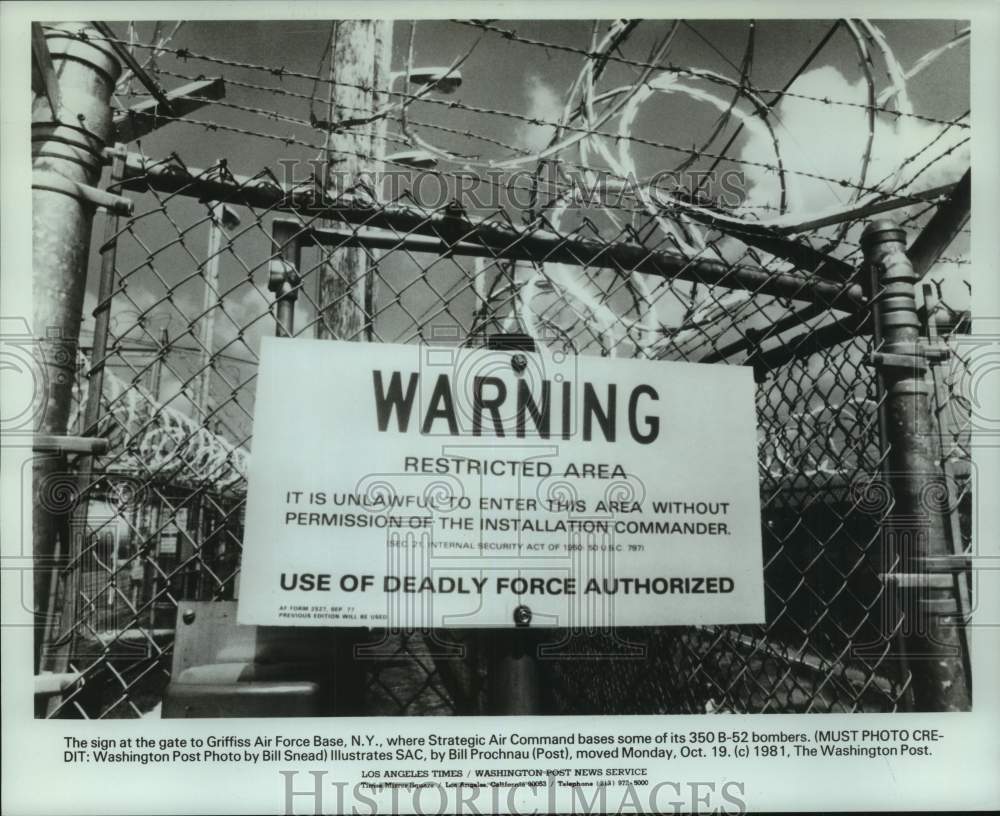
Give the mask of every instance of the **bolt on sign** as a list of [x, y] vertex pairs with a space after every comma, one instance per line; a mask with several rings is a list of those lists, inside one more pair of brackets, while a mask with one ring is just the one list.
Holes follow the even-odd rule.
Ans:
[[764, 620], [754, 386], [750, 369], [741, 367], [448, 347], [264, 338], [258, 378], [239, 606], [240, 623], [297, 626], [378, 626], [449, 627], [514, 626], [516, 617], [544, 627], [757, 623]]

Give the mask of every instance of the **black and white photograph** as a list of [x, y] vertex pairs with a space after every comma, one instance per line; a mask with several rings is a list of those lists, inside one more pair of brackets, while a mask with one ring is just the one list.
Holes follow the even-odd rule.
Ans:
[[[132, 770], [173, 782], [223, 766], [273, 788], [267, 801], [233, 800], [233, 812], [450, 812], [481, 795], [476, 812], [592, 812], [656, 810], [734, 812], [796, 801], [790, 791], [755, 800], [740, 761], [786, 776], [836, 762], [865, 768], [858, 791], [898, 761], [902, 774], [946, 776], [942, 755], [961, 750], [943, 724], [996, 721], [996, 680], [973, 665], [996, 655], [995, 531], [990, 526], [998, 427], [996, 261], [990, 216], [973, 219], [973, 157], [988, 209], [996, 205], [996, 114], [973, 84], [974, 4], [875, 5], [870, 16], [841, 16], [836, 3], [764, 14], [747, 2], [668, 19], [671, 8], [581, 4], [514, 16], [480, 3], [434, 8], [289, 4], [287, 13], [253, 4], [204, 4], [210, 15], [145, 4], [42, 4], [18, 23], [27, 114], [3, 131], [30, 145], [30, 174], [5, 141], [4, 162], [24, 176], [17, 234], [5, 232], [5, 284], [30, 295], [28, 310], [2, 308], [6, 681], [18, 675], [25, 729], [44, 726], [61, 771], [106, 780]], [[355, 800], [320, 801], [320, 776], [349, 780]], [[119, 801], [103, 812], [143, 811], [152, 801]]]

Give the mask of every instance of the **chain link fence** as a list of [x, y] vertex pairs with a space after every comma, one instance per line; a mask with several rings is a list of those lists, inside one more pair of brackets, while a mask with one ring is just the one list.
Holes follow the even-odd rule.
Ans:
[[[165, 87], [223, 79], [227, 93], [191, 115], [155, 114], [160, 130], [108, 156], [105, 187], [135, 202], [131, 216], [109, 215], [95, 228], [86, 311], [107, 321], [84, 319], [70, 433], [107, 438], [108, 451], [46, 485], [44, 511], [69, 514], [72, 545], [59, 577], [42, 668], [74, 676], [47, 716], [154, 717], [170, 675], [177, 618], [187, 601], [230, 601], [238, 597], [247, 461], [252, 454], [255, 378], [261, 336], [275, 334], [359, 341], [483, 346], [511, 334], [565, 353], [748, 366], [755, 370], [767, 624], [756, 626], [697, 626], [537, 633], [547, 713], [886, 712], [906, 707], [911, 672], [895, 647], [906, 617], [883, 576], [895, 568], [883, 538], [893, 505], [883, 489], [888, 446], [879, 418], [884, 396], [866, 356], [876, 348], [858, 236], [874, 212], [886, 211], [916, 235], [946, 201], [967, 163], [967, 116], [916, 114], [884, 37], [866, 22], [831, 23], [831, 37], [891, 66], [889, 86], [879, 91], [868, 67], [859, 82], [872, 93], [838, 100], [800, 90], [758, 88], [750, 82], [754, 25], [733, 79], [706, 68], [663, 69], [679, 53], [698, 66], [698, 41], [681, 24], [656, 23], [648, 60], [621, 57], [637, 21], [595, 24], [590, 44], [579, 47], [488, 24], [455, 21], [457, 58], [443, 75], [474, 70], [476, 51], [494, 45], [555, 53], [583, 68], [551, 118], [415, 90], [372, 92], [367, 110], [336, 108], [337, 80], [323, 73], [204, 53], [184, 44], [184, 27], [115, 26], [118, 38]], [[352, 634], [352, 669], [362, 677], [363, 713], [393, 715], [484, 712], [491, 638], [484, 632], [376, 631]], [[929, 370], [954, 553], [968, 554], [972, 545], [971, 410], [962, 341], [969, 331], [967, 233], [961, 229], [924, 277], [922, 312], [927, 341], [953, 350]], [[860, 169], [848, 180], [794, 160], [771, 121], [800, 109], [848, 116], [861, 133]], [[682, 148], [637, 126], [638, 109], [655, 90], [679, 95], [710, 110], [702, 144]], [[340, 179], [337, 135], [349, 127], [368, 133], [370, 175]], [[807, 216], [788, 209], [789, 192], [803, 184], [848, 190], [834, 211]], [[912, 122], [919, 139], [890, 165], [873, 159], [873, 139], [899, 119]], [[118, 132], [153, 118], [124, 111], [149, 98], [132, 73], [117, 83]], [[96, 427], [87, 427], [85, 407], [94, 382], [101, 383]], [[707, 172], [696, 185], [675, 183], [695, 162]], [[602, 75], [628, 71], [628, 83], [602, 91]], [[958, 33], [928, 54], [930, 63], [963, 42]], [[649, 166], [672, 168], [670, 179], [650, 181]], [[741, 130], [753, 146], [731, 149]], [[68, 483], [74, 501], [55, 507]], [[405, 64], [413, 72], [413, 31]], [[102, 264], [113, 273], [98, 287]]]

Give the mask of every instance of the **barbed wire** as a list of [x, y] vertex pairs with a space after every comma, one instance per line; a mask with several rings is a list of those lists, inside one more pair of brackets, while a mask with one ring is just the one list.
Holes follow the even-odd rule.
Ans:
[[[57, 642], [86, 644], [73, 658], [88, 689], [67, 691], [57, 709], [113, 717], [119, 705], [141, 715], [144, 673], [157, 670], [166, 684], [178, 606], [189, 599], [229, 599], [238, 576], [259, 338], [278, 329], [277, 296], [265, 283], [269, 264], [290, 246], [275, 247], [274, 218], [294, 221], [302, 254], [290, 333], [300, 337], [323, 329], [329, 310], [346, 308], [370, 325], [337, 332], [342, 339], [435, 342], [437, 327], [454, 329], [446, 343], [486, 344], [493, 332], [516, 332], [575, 353], [751, 364], [755, 365], [765, 591], [781, 608], [763, 626], [678, 628], [653, 633], [662, 639], [649, 659], [587, 674], [587, 693], [601, 693], [603, 710], [641, 703], [655, 711], [895, 709], [910, 680], [884, 645], [861, 655], [865, 635], [894, 634], [900, 620], [876, 620], [889, 591], [877, 563], [885, 508], [864, 506], [863, 491], [884, 464], [888, 447], [876, 445], [881, 395], [861, 357], [874, 343], [861, 324], [868, 306], [860, 295], [848, 314], [837, 294], [858, 286], [856, 231], [864, 217], [850, 208], [834, 226], [807, 230], [793, 240], [752, 219], [785, 208], [753, 203], [754, 212], [721, 227], [696, 221], [688, 202], [654, 199], [651, 186], [621, 207], [611, 201], [573, 221], [571, 170], [630, 180], [627, 144], [641, 144], [597, 123], [611, 111], [627, 125], [667, 50], [673, 25], [665, 26], [629, 88], [600, 91], [603, 65], [616, 61], [636, 25], [633, 20], [593, 25], [590, 50], [560, 116], [515, 121], [553, 126], [548, 146], [535, 151], [485, 127], [421, 121], [410, 107], [402, 132], [387, 135], [397, 145], [419, 128], [503, 150], [520, 160], [553, 163], [558, 175], [525, 188], [554, 199], [493, 211], [481, 221], [456, 217], [457, 230], [439, 229], [448, 206], [423, 206], [409, 189], [388, 201], [367, 193], [324, 196], [316, 210], [304, 203], [316, 180], [280, 184], [273, 171], [278, 149], [263, 157], [251, 138], [319, 150], [318, 126], [295, 106], [314, 97], [301, 91], [282, 67], [269, 72], [288, 86], [285, 101], [229, 98], [219, 108], [220, 122], [168, 117], [167, 156], [129, 158], [126, 189], [136, 192], [136, 209], [102, 247], [115, 262], [115, 287], [97, 305], [115, 310], [105, 360], [81, 362], [84, 373], [100, 363], [108, 373], [100, 428], [114, 442], [88, 493], [104, 504], [109, 476], [129, 474], [146, 497], [97, 523], [129, 529], [123, 559], [88, 529], [67, 570], [67, 609]], [[946, 193], [921, 194], [918, 189], [968, 142], [944, 137], [967, 129], [964, 115], [955, 127], [925, 134], [875, 187], [877, 199], [903, 205], [902, 226], [921, 226]], [[963, 371], [940, 376], [934, 404], [956, 411], [954, 426], [942, 427], [948, 461], [967, 461], [967, 407], [959, 394]], [[233, 155], [256, 173], [238, 177], [226, 158], [199, 169], [189, 154], [192, 134], [180, 125], [237, 134]], [[714, 107], [719, 117], [698, 144], [708, 146], [762, 114], [743, 111], [746, 93], [729, 82], [718, 82], [734, 93], [693, 97]], [[224, 229], [205, 211], [203, 191], [223, 187], [243, 223]], [[943, 302], [929, 307], [957, 346], [963, 304]], [[433, 685], [435, 668], [411, 660], [403, 648], [392, 669], [407, 668], [421, 688]], [[741, 57], [734, 55], [736, 86], [748, 85], [756, 50], [752, 28]], [[584, 708], [562, 668], [549, 687], [566, 708]], [[872, 60], [884, 52], [876, 31], [858, 23], [853, 34]], [[356, 276], [330, 259], [349, 246], [357, 251], [365, 271]], [[465, 157], [448, 151], [435, 175], [456, 179]], [[115, 651], [125, 641], [141, 643], [144, 662], [128, 664]], [[321, 245], [312, 229], [331, 221], [344, 239]], [[852, 329], [832, 342], [821, 334], [847, 314]], [[253, 93], [283, 94], [283, 90], [237, 79], [230, 83]], [[906, 71], [887, 67], [896, 104]], [[209, 251], [198, 239], [207, 228], [225, 230]], [[652, 689], [620, 685], [632, 667]], [[352, 120], [369, 122], [385, 109], [349, 110]], [[376, 281], [370, 299], [355, 298], [366, 274]], [[132, 583], [121, 571], [136, 566], [154, 577]], [[154, 335], [164, 318], [176, 336], [161, 344]], [[389, 690], [395, 713], [405, 713], [410, 700]], [[369, 227], [378, 224], [381, 248], [365, 246]], [[490, 110], [446, 102], [436, 112]], [[787, 240], [787, 246], [755, 246], [762, 236]], [[671, 265], [662, 271], [645, 262], [669, 254]], [[710, 155], [729, 163], [732, 141]], [[160, 545], [162, 533], [178, 536], [173, 551]], [[773, 366], [759, 351], [788, 352]], [[367, 689], [386, 689], [388, 681], [376, 673]], [[780, 255], [791, 246], [803, 251], [797, 259]], [[161, 75], [190, 79], [170, 66]], [[962, 254], [958, 243], [940, 263]], [[760, 166], [788, 172], [778, 160]], [[706, 154], [685, 150], [684, 162]], [[481, 259], [459, 257], [471, 248]], [[770, 289], [779, 277], [789, 288]]]
[[[949, 124], [947, 120], [914, 113], [903, 112], [896, 109], [845, 100], [839, 100], [828, 97], [820, 97], [791, 91], [755, 86], [757, 92], [763, 94], [772, 94], [782, 97], [795, 98], [829, 105], [850, 107], [882, 113], [897, 117], [913, 118], [935, 124]], [[507, 40], [548, 50], [564, 51], [591, 59], [595, 56], [592, 52], [573, 46], [534, 39], [518, 35], [516, 31], [480, 21], [453, 19], [450, 21], [458, 25], [469, 26], [497, 34]], [[638, 68], [651, 68], [670, 71], [709, 81], [719, 81], [707, 72], [676, 65], [659, 65], [614, 55], [605, 57], [610, 61]]]
[[[251, 113], [302, 127], [310, 127], [315, 129], [315, 122], [301, 119], [254, 106], [225, 102], [223, 106]], [[963, 126], [960, 121], [963, 116], [947, 122], [943, 120], [936, 120], [946, 124], [945, 128], [928, 144], [914, 154], [908, 157], [895, 169], [895, 177], [898, 179], [904, 167], [916, 160], [922, 153], [930, 149], [947, 131], [952, 125]], [[536, 184], [533, 188], [529, 188], [532, 193], [545, 192], [555, 192], [555, 197], [549, 202], [548, 207], [556, 205], [556, 221], [564, 203], [559, 197], [565, 196], [570, 187], [561, 188], [557, 183], [550, 186]], [[238, 129], [232, 126], [221, 125], [225, 128], [230, 128], [237, 131], [263, 138], [272, 138], [280, 140], [286, 143], [292, 142], [317, 149], [317, 146], [294, 137], [282, 136], [244, 129]], [[910, 185], [924, 172], [934, 164], [953, 152], [965, 142], [960, 142], [932, 159], [912, 177], [908, 180], [908, 184], [898, 185], [893, 192], [897, 193], [905, 187]], [[615, 172], [614, 168], [596, 168], [592, 165], [571, 162], [561, 156], [556, 159], [559, 163], [585, 170], [589, 172], [600, 172], [614, 176]], [[470, 138], [474, 138], [478, 135], [470, 128], [463, 131], [445, 126], [439, 126], [432, 123], [421, 123], [411, 120], [411, 124], [422, 124], [430, 128]], [[748, 41], [747, 52], [744, 57], [739, 85], [742, 86], [748, 82], [748, 66], [752, 59], [752, 36]], [[513, 145], [488, 137], [482, 137], [486, 141], [515, 153], [530, 157], [537, 155]], [[313, 95], [300, 94], [295, 92], [290, 92], [294, 97], [303, 99], [312, 102], [318, 82], [324, 80], [321, 76], [301, 73], [297, 75], [303, 78], [309, 76], [313, 79]], [[511, 114], [511, 112], [501, 111], [493, 111], [483, 108], [476, 108], [459, 103], [445, 103], [450, 107], [482, 113], [497, 113], [501, 115]], [[262, 85], [257, 85], [250, 83], [241, 83], [245, 87], [251, 87], [259, 91], [263, 90], [272, 93], [281, 93], [283, 89], [277, 89]], [[561, 121], [530, 119], [533, 124], [537, 122], [550, 125], [557, 128], [566, 128], [565, 118]], [[612, 136], [593, 127], [576, 129], [580, 132], [596, 136]], [[735, 236], [740, 238], [741, 228], [737, 223], [728, 223], [725, 230]], [[184, 49], [178, 49], [177, 53], [184, 58], [194, 57], [210, 60], [214, 59], [203, 55], [194, 55]], [[864, 155], [863, 166], [866, 168], [871, 149], [871, 141], [874, 131], [870, 127], [869, 134], [869, 143]], [[723, 84], [731, 84], [723, 78], [719, 79], [713, 75], [709, 76], [709, 72], [695, 72], [700, 78], [707, 78], [719, 81]], [[852, 23], [848, 22], [848, 26], [859, 45], [859, 49], [862, 36]], [[730, 116], [736, 101], [740, 96], [737, 92], [723, 116], [724, 120]], [[853, 186], [859, 192], [865, 189], [880, 189], [882, 184], [888, 179], [884, 179], [875, 188], [861, 184]], [[398, 143], [407, 143], [406, 134], [402, 137], [395, 134], [389, 134], [390, 139]], [[671, 203], [658, 200], [659, 212], [669, 211]], [[874, 29], [861, 22], [865, 27], [865, 36], [874, 41]], [[839, 237], [843, 238], [851, 222], [844, 222], [840, 227]], [[761, 264], [763, 268], [769, 268], [780, 261], [772, 256], [768, 262]], [[662, 330], [654, 325], [647, 325], [642, 330], [646, 332], [658, 332]], [[406, 94], [399, 93], [398, 96], [412, 100], [422, 97], [422, 95]], [[600, 304], [591, 303], [588, 307], [588, 312], [592, 317], [595, 313], [595, 305], [599, 310]], [[731, 305], [738, 310], [744, 308], [748, 300], [744, 300]], [[604, 293], [603, 300], [608, 301], [613, 295], [616, 290], [612, 289]], [[658, 64], [658, 62], [647, 62], [634, 67], [641, 67], [650, 68]], [[766, 166], [783, 174], [784, 171], [780, 164]], [[867, 75], [869, 79], [869, 89], [870, 97], [874, 93], [870, 71]], [[204, 127], [215, 127], [219, 124], [193, 121], [196, 124], [200, 124]], [[356, 111], [370, 117], [374, 117], [378, 111]], [[283, 70], [271, 71], [282, 78], [289, 73]], [[658, 216], [657, 212], [650, 212], [651, 223], [655, 222]], [[818, 174], [805, 174], [810, 177], [831, 180]], [[588, 59], [597, 59], [599, 55], [593, 51], [589, 54]], [[715, 160], [730, 159], [720, 154], [714, 154]], [[369, 161], [378, 160], [373, 156], [361, 156]], [[694, 325], [701, 331], [703, 326], [697, 320]], [[777, 92], [775, 99], [779, 98], [787, 91]], [[404, 124], [406, 119], [405, 106], [402, 110]], [[866, 106], [870, 113], [874, 110], [875, 106]], [[644, 208], [638, 207], [632, 212], [642, 212]], [[698, 257], [689, 251], [685, 253], [690, 257]], [[252, 64], [242, 62], [238, 64], [245, 67]], [[438, 100], [425, 99], [424, 101], [439, 103]], [[623, 132], [619, 129], [618, 138], [623, 138]], [[512, 298], [516, 301], [517, 295], [515, 290]], [[632, 134], [624, 134], [624, 138], [630, 138]], [[699, 151], [693, 151], [692, 155], [700, 155]], [[185, 76], [173, 71], [174, 76]], [[413, 30], [411, 26], [411, 47], [413, 36]], [[637, 308], [641, 305], [641, 301], [636, 301]], [[835, 240], [827, 246], [835, 246]], [[448, 174], [432, 171], [443, 176]], [[867, 63], [862, 66], [867, 72]], [[729, 314], [730, 318], [734, 318], [736, 314]], [[626, 178], [621, 174], [616, 174], [621, 178]], [[828, 101], [816, 98], [815, 101]], [[879, 45], [885, 55], [885, 49]], [[463, 159], [466, 157], [453, 157], [459, 159]], [[866, 52], [860, 51], [863, 57]], [[864, 168], [861, 176], [864, 178]], [[680, 249], [686, 249], [681, 244]], [[526, 121], [522, 116], [521, 121]], [[609, 209], [606, 204], [604, 209]], [[512, 114], [515, 118], [518, 114]], [[634, 282], [638, 284], [639, 279]], [[717, 128], [716, 133], [721, 129]], [[629, 285], [626, 281], [625, 286]]]
[[[675, 152], [698, 158], [716, 159], [781, 175], [785, 174], [829, 183], [863, 192], [887, 196], [893, 195], [875, 186], [855, 183], [851, 179], [834, 177], [799, 169], [784, 168], [778, 164], [735, 157], [659, 141], [634, 134], [626, 135], [563, 123], [559, 121], [506, 110], [467, 104], [457, 100], [445, 101], [428, 96], [387, 89], [383, 93], [402, 98], [475, 114], [497, 116], [535, 126], [561, 128], [583, 136], [606, 138], [617, 144], [624, 140], [649, 147]], [[371, 89], [359, 84], [342, 82], [283, 68], [275, 68], [248, 62], [195, 53], [187, 49], [160, 49], [183, 59], [194, 59], [227, 66], [267, 72], [271, 75], [330, 82], [335, 85], [367, 91]], [[279, 140], [287, 139], [287, 144], [299, 144], [316, 149], [311, 143], [305, 143], [293, 137], [282, 137], [254, 132], [246, 134]], [[464, 160], [464, 164], [491, 167], [496, 163]], [[938, 120], [939, 124], [962, 127], [962, 123], [953, 120]], [[154, 47], [148, 44], [135, 43], [136, 47]], [[233, 126], [218, 125], [223, 129], [229, 129]], [[207, 128], [212, 123], [200, 123]], [[370, 160], [376, 157], [361, 156]]]
[[[170, 53], [181, 60], [194, 59], [232, 67], [263, 72], [281, 79], [288, 77], [370, 91], [367, 87], [280, 66], [271, 66], [199, 53], [185, 47], [172, 48], [163, 44], [146, 43], [115, 39], [118, 43], [136, 48], [154, 50], [158, 53]], [[786, 90], [755, 86], [755, 90], [759, 93], [799, 99], [828, 105], [852, 107], [898, 117], [913, 118], [933, 124], [949, 124], [949, 120], [920, 114], [903, 112], [896, 109], [845, 100], [822, 97]], [[450, 21], [458, 25], [471, 26], [499, 34], [505, 39], [543, 48], [568, 52], [591, 59], [601, 55], [577, 47], [520, 37], [516, 32], [478, 21], [454, 19]], [[603, 55], [606, 60], [638, 68], [664, 70], [686, 74], [694, 78], [716, 81], [731, 87], [739, 84], [710, 73], [675, 65], [663, 65], [612, 55]], [[383, 89], [383, 94], [448, 106], [455, 106], [455, 102], [445, 102], [402, 91]], [[92, 39], [109, 39], [92, 35]], [[969, 125], [962, 124], [961, 128], [968, 129]]]

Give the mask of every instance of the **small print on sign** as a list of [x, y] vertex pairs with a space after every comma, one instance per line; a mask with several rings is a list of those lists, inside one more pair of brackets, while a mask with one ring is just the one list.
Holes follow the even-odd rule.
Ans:
[[266, 338], [263, 344], [256, 401], [239, 606], [240, 623], [277, 625], [459, 627], [512, 626], [517, 615], [543, 627], [760, 623], [764, 618], [754, 387], [748, 368], [460, 348]]

